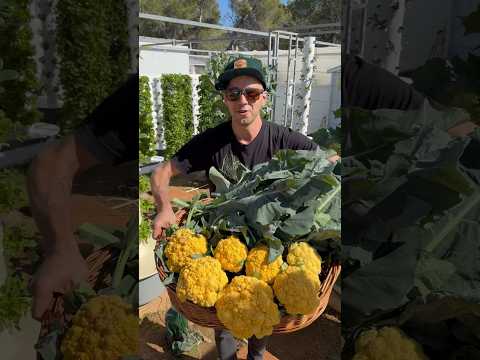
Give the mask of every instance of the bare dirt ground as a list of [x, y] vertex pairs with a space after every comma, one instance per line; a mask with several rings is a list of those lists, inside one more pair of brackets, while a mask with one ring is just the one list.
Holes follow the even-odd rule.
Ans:
[[[307, 328], [288, 334], [276, 334], [271, 337], [267, 349], [273, 356], [269, 359], [292, 360], [333, 360], [340, 359], [341, 349], [341, 343], [340, 336], [341, 324], [338, 318], [339, 314], [329, 307], [322, 316]], [[169, 352], [165, 337], [166, 332], [165, 325], [165, 315], [171, 305], [166, 291], [162, 296], [141, 308], [139, 312], [141, 320], [140, 331], [140, 356], [146, 360], [162, 359], [167, 360], [177, 359]], [[202, 334], [204, 340], [195, 350], [184, 355], [179, 359], [194, 359], [217, 360], [213, 330], [189, 323], [190, 327]]]

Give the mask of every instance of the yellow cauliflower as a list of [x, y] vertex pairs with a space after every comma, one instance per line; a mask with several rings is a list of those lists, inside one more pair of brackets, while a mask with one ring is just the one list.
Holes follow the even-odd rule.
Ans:
[[271, 287], [265, 282], [255, 278], [241, 275], [243, 276], [236, 276], [225, 288], [221, 293], [216, 305], [217, 315], [222, 324], [237, 338], [248, 338], [255, 335], [258, 339], [272, 334], [273, 327], [280, 322], [280, 313], [277, 306], [273, 300], [273, 293]]
[[301, 267], [311, 271], [317, 274], [319, 274], [321, 270], [321, 258], [313, 247], [312, 247], [306, 242], [295, 242], [289, 247], [289, 251], [287, 257], [287, 261], [289, 265]]
[[186, 301], [187, 299], [200, 306], [209, 307], [213, 306], [217, 300], [219, 293], [228, 283], [228, 279], [224, 271], [222, 270], [220, 262], [212, 257], [208, 256], [193, 260], [180, 271], [179, 279], [177, 284], [176, 291], [178, 298], [182, 301]]
[[268, 264], [268, 255], [269, 249], [264, 245], [260, 245], [250, 250], [248, 254], [245, 267], [246, 267], [246, 275], [257, 278], [266, 282], [271, 285], [278, 274], [280, 272], [283, 261], [281, 256], [279, 256], [272, 262]]
[[139, 330], [138, 319], [133, 313], [131, 306], [122, 301], [118, 296], [107, 295], [103, 295], [94, 298], [82, 306], [72, 319], [72, 325], [68, 330], [61, 344], [61, 349], [64, 360], [116, 360], [124, 356], [131, 355], [136, 355], [138, 352], [138, 334]]
[[275, 279], [273, 287], [276, 296], [280, 302], [285, 306], [286, 310], [289, 314], [311, 314], [318, 306], [320, 301], [318, 296], [320, 288], [320, 282], [317, 274], [299, 267], [292, 266], [288, 266], [286, 270], [278, 275]]
[[374, 329], [366, 330], [360, 334], [355, 343], [355, 349], [356, 353], [352, 360], [428, 360], [428, 358], [424, 353], [421, 345], [414, 340], [410, 338], [397, 327], [384, 327], [378, 330]]
[[228, 238], [220, 240], [215, 250], [214, 256], [221, 264], [223, 270], [231, 272], [240, 272], [242, 269], [245, 261], [247, 257], [248, 250], [245, 244], [240, 241], [237, 237], [233, 236], [229, 236]]
[[186, 265], [193, 260], [192, 255], [203, 255], [207, 253], [207, 240], [202, 234], [196, 235], [190, 230], [185, 228], [180, 228], [169, 238], [165, 249], [164, 253], [167, 258], [167, 265], [170, 270], [174, 272], [178, 272]]

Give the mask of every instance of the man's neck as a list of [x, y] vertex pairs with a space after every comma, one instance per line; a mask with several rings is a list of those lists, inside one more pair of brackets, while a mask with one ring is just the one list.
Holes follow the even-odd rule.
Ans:
[[232, 128], [235, 136], [237, 140], [240, 144], [247, 145], [251, 143], [255, 139], [259, 133], [262, 127], [262, 121], [260, 117], [259, 117], [249, 125], [245, 127], [237, 124], [232, 121]]

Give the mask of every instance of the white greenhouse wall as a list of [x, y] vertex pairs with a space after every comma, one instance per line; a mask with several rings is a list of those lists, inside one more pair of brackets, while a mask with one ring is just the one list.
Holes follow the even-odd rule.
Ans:
[[190, 65], [189, 54], [181, 52], [165, 51], [166, 50], [182, 50], [182, 47], [168, 47], [162, 46], [143, 48], [142, 45], [146, 45], [149, 43], [140, 42], [140, 46], [139, 69], [140, 75], [145, 75], [152, 78], [159, 77], [163, 74], [170, 74], [174, 73], [183, 74], [190, 74]]

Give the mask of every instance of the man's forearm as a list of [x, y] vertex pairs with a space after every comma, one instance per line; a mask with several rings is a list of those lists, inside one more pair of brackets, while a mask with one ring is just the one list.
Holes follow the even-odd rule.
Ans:
[[152, 193], [154, 197], [158, 212], [170, 207], [171, 209], [170, 198], [168, 189], [169, 187], [170, 179], [172, 175], [169, 163], [168, 162], [163, 164], [156, 168], [152, 174], [151, 179], [151, 187]]
[[73, 178], [77, 168], [74, 154], [70, 154], [69, 151], [62, 151], [62, 144], [54, 145], [35, 159], [31, 166], [27, 184], [30, 201], [31, 210], [38, 227], [42, 235], [41, 245], [45, 253], [50, 253], [54, 251], [66, 251], [76, 248], [76, 242], [73, 234], [73, 230], [71, 214], [71, 191]]

